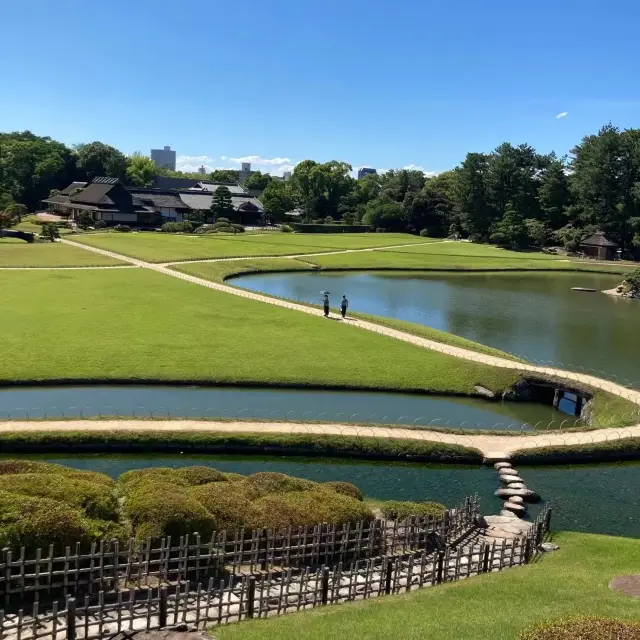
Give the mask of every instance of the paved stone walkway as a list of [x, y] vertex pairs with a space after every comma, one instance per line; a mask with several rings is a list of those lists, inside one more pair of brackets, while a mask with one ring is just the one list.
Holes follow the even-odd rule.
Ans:
[[[455, 346], [442, 343], [395, 329], [388, 328], [369, 321], [347, 318], [346, 323], [354, 326], [413, 344], [420, 347], [466, 360], [493, 366], [520, 371], [524, 374], [535, 374], [546, 377], [552, 377], [585, 385], [600, 389], [633, 402], [640, 407], [640, 391], [627, 388], [614, 382], [590, 375], [548, 367], [527, 364], [481, 353]], [[289, 309], [319, 317], [323, 316], [323, 310], [244, 290], [176, 271], [161, 264], [151, 263], [117, 253], [62, 239], [64, 243], [118, 259], [138, 267], [144, 268], [191, 283], [229, 294]], [[609, 434], [607, 439], [615, 439], [640, 435], [640, 423], [635, 426], [616, 430], [607, 429], [602, 431]], [[503, 445], [511, 450], [522, 447], [508, 444], [513, 438], [507, 437]], [[539, 436], [545, 443], [554, 442], [554, 435]], [[592, 442], [597, 432], [592, 431], [587, 434]], [[492, 453], [501, 453], [503, 449], [494, 449]], [[526, 442], [532, 442], [532, 437], [526, 437]], [[560, 436], [567, 439], [567, 433]], [[462, 436], [466, 439], [471, 436]]]

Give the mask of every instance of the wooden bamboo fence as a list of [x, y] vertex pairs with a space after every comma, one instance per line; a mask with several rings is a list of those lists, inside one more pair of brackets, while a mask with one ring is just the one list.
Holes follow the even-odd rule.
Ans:
[[173, 585], [124, 590], [85, 595], [83, 601], [68, 596], [61, 609], [55, 601], [50, 609], [41, 613], [40, 604], [37, 600], [27, 615], [23, 609], [10, 615], [0, 611], [0, 637], [4, 640], [92, 640], [121, 633], [158, 629], [185, 623], [199, 628], [256, 618], [263, 618], [338, 603], [395, 594], [455, 581], [528, 563], [533, 560], [550, 524], [550, 510], [545, 507], [526, 536], [499, 544], [473, 543], [447, 547], [435, 552], [424, 550], [407, 552], [337, 564], [332, 567], [272, 569], [244, 575], [230, 575], [217, 583], [212, 577], [205, 586], [187, 581]]

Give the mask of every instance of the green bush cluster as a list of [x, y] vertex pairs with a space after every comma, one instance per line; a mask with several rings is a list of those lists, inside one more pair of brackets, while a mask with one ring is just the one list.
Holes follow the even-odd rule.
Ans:
[[113, 227], [113, 230], [117, 232], [121, 232], [125, 233], [130, 232], [132, 231], [131, 227], [127, 225], [118, 224]]
[[170, 222], [164, 223], [161, 227], [161, 231], [167, 233], [191, 233], [194, 229], [194, 225], [190, 222], [187, 221], [183, 222]]
[[386, 518], [403, 520], [411, 516], [419, 516], [423, 517], [432, 516], [439, 517], [445, 512], [446, 508], [443, 504], [432, 502], [388, 501], [381, 505], [380, 509], [382, 514]]
[[205, 467], [188, 467], [180, 469], [159, 468], [131, 471], [122, 475], [119, 480], [125, 498], [124, 511], [136, 537], [142, 538], [166, 535], [178, 536], [197, 532], [206, 537], [214, 531], [246, 529], [312, 526], [319, 523], [341, 524], [374, 518], [371, 510], [363, 504], [361, 491], [349, 483], [318, 483], [273, 472], [261, 472], [246, 476], [227, 474]]
[[519, 640], [638, 640], [640, 636], [640, 621], [623, 620], [591, 616], [566, 618], [539, 624], [520, 635]]
[[4, 546], [24, 546], [31, 549], [52, 544], [58, 549], [76, 542], [84, 543], [97, 538], [123, 537], [124, 530], [118, 522], [118, 506], [115, 482], [103, 474], [79, 471], [46, 462], [7, 460], [0, 462], [0, 544]]

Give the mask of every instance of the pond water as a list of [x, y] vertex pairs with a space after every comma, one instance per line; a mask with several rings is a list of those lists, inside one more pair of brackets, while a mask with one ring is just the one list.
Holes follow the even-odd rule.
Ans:
[[[97, 454], [65, 456], [57, 455], [12, 457], [45, 459], [49, 461], [78, 468], [106, 473], [115, 478], [128, 470], [160, 466], [177, 467], [195, 465], [211, 466], [223, 471], [249, 474], [261, 471], [276, 471], [321, 482], [341, 480], [355, 483], [368, 497], [384, 500], [435, 500], [452, 507], [469, 494], [479, 493], [483, 513], [497, 513], [502, 502], [492, 495], [498, 486], [497, 474], [491, 467], [467, 467], [397, 463], [356, 462], [333, 459], [275, 458], [194, 455], [190, 456], [136, 456]], [[640, 490], [640, 463], [622, 463], [617, 464], [581, 465], [561, 467], [521, 467], [520, 471], [527, 484], [553, 505], [553, 529], [578, 531], [635, 537], [640, 537], [640, 512], [637, 501]], [[530, 513], [533, 517], [544, 503], [530, 506]]]
[[257, 419], [280, 421], [313, 421], [391, 424], [488, 429], [530, 429], [537, 424], [539, 429], [574, 425], [575, 419], [542, 404], [494, 402], [479, 399], [378, 392], [295, 390], [279, 389], [255, 389], [232, 387], [142, 386], [66, 386], [62, 387], [11, 387], [0, 390], [0, 418], [36, 418], [117, 416]]
[[[616, 298], [599, 292], [616, 286], [621, 277], [586, 273], [439, 273], [373, 272], [314, 272], [250, 275], [233, 279], [233, 284], [244, 288], [294, 300], [320, 304], [320, 292], [326, 290], [332, 292], [332, 301], [336, 306], [343, 293], [349, 297], [351, 310], [395, 318], [434, 327], [532, 360], [552, 362], [561, 367], [579, 366], [600, 371], [625, 383], [625, 379], [640, 385], [640, 364], [636, 356], [640, 353], [640, 301]], [[595, 288], [597, 293], [574, 292], [571, 287]]]

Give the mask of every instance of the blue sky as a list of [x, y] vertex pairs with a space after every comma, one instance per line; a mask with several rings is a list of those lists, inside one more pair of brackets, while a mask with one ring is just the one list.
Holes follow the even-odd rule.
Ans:
[[263, 0], [170, 2], [165, 0], [0, 0], [2, 33], [0, 127], [2, 131], [27, 129], [71, 143], [101, 140], [129, 153], [170, 144], [178, 152], [182, 167], [235, 167], [241, 159], [252, 158], [255, 167], [279, 172], [306, 158], [344, 160], [356, 167], [364, 165], [384, 168], [416, 166], [435, 172], [455, 167], [468, 151], [488, 151], [504, 141], [532, 143], [539, 151], [565, 153], [584, 135], [611, 121], [621, 127], [640, 126], [640, 8], [634, 0], [477, 1], [373, 0]]

